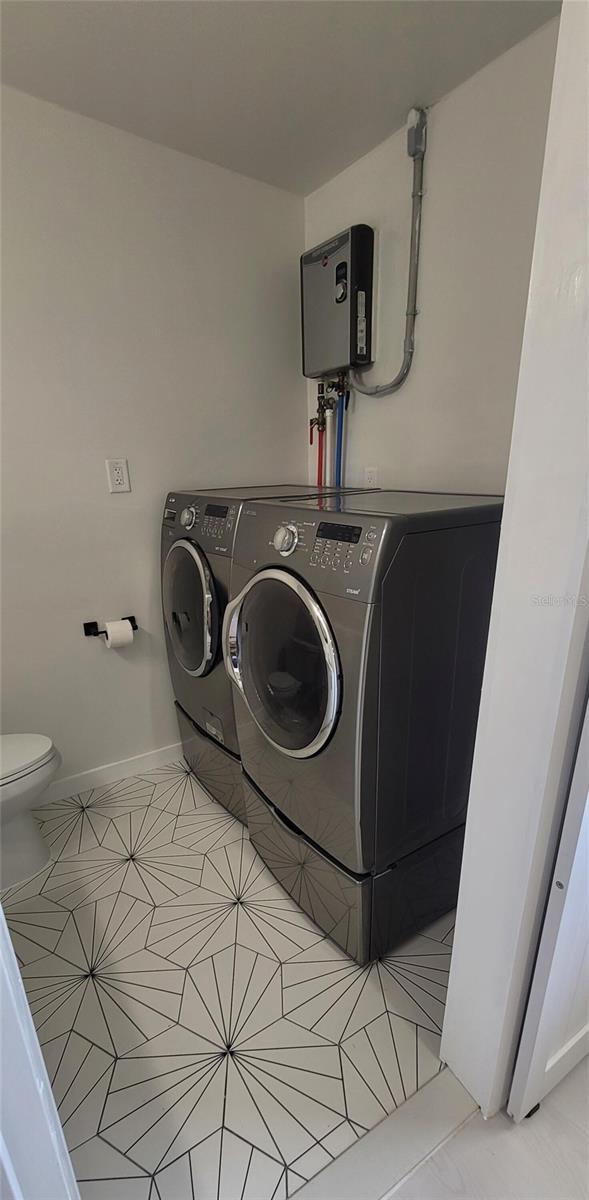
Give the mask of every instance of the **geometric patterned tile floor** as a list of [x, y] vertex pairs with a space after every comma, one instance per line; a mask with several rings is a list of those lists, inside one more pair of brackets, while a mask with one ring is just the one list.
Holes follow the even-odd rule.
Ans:
[[53, 860], [35, 877], [4, 892], [2, 901], [83, 1200], [284, 1200], [436, 1074], [454, 920], [451, 914], [380, 962], [361, 968], [320, 932], [274, 879], [251, 846], [245, 829], [201, 789], [182, 761], [36, 810]]

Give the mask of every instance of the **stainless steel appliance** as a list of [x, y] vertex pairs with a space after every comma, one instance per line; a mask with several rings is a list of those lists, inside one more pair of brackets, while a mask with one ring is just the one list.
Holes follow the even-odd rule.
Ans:
[[237, 730], [246, 783], [246, 807], [251, 839], [276, 876], [327, 933], [361, 963], [387, 952], [398, 939], [453, 907], [457, 892], [467, 800], [499, 534], [502, 498], [397, 491], [276, 504], [255, 502], [244, 504], [233, 553], [232, 596], [224, 617], [223, 648], [226, 669], [234, 684]]
[[244, 820], [245, 814], [239, 753], [230, 685], [222, 666], [220, 635], [224, 609], [229, 592], [233, 542], [242, 504], [254, 498], [271, 497], [276, 500], [332, 494], [336, 489], [322, 490], [307, 484], [295, 485], [284, 484], [170, 493], [165, 500], [161, 536], [162, 600], [166, 646], [184, 755], [203, 786], [233, 814]]

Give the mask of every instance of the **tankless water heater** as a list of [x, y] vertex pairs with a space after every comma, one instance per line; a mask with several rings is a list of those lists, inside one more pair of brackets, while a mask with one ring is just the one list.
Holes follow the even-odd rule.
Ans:
[[301, 291], [303, 370], [305, 377], [324, 378], [353, 367], [368, 366], [372, 361], [372, 299], [374, 230], [366, 224], [353, 225], [335, 237], [301, 255]]

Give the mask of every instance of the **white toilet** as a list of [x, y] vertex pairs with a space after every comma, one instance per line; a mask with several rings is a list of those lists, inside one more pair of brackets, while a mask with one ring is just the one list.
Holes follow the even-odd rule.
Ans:
[[0, 889], [4, 889], [31, 876], [46, 864], [50, 855], [31, 810], [53, 778], [61, 763], [61, 757], [49, 737], [36, 734], [0, 734]]

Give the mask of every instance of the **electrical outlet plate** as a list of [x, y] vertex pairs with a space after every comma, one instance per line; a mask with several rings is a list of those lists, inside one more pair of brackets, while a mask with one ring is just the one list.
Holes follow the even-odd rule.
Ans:
[[128, 462], [126, 458], [106, 459], [105, 461], [108, 483], [110, 493], [130, 492], [131, 488], [129, 475]]
[[376, 466], [364, 467], [364, 485], [369, 488], [373, 488], [378, 486], [378, 469]]

